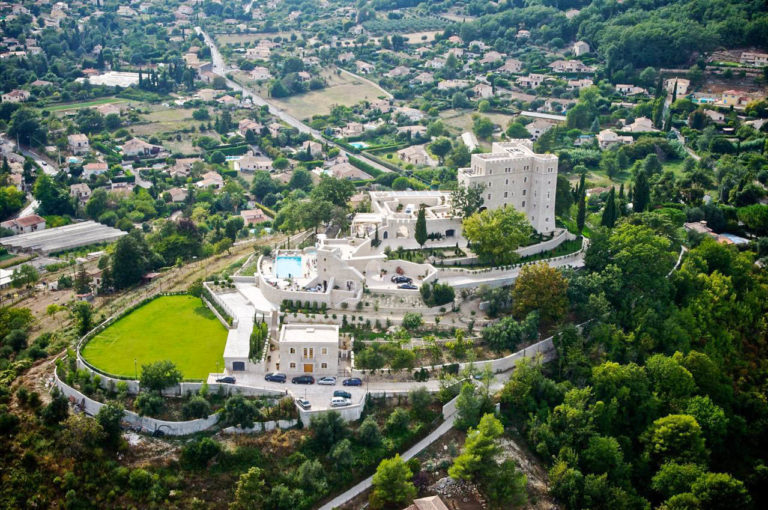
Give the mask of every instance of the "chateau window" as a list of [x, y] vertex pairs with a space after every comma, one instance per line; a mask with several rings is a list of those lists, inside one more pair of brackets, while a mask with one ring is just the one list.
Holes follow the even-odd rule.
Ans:
[[505, 181], [505, 185], [509, 185], [509, 179], [506, 179]]
[[296, 363], [292, 362], [291, 364], [290, 362], [290, 368], [296, 368]]
[[547, 199], [551, 198], [550, 197], [550, 193], [552, 192], [547, 192]]
[[321, 363], [321, 368], [323, 369], [327, 369], [327, 363]]
[[525, 189], [522, 191], [522, 195], [525, 196], [526, 196], [527, 189], [526, 191]]
[[527, 183], [527, 177], [524, 177], [524, 183]]
[[493, 171], [492, 169], [489, 169], [488, 174], [491, 175], [492, 175]]
[[327, 353], [327, 348], [323, 348], [322, 347], [321, 352], [323, 355], [327, 355], [328, 351]]
[[524, 201], [522, 201], [522, 208], [525, 208], [526, 204], [526, 202]]
[[490, 192], [487, 196], [487, 200], [491, 201], [489, 200], [491, 200], [491, 195]]
[[294, 354], [296, 353], [295, 348], [290, 348], [290, 354]]
[[507, 198], [508, 196], [508, 192], [505, 191], [504, 194], [504, 198]]

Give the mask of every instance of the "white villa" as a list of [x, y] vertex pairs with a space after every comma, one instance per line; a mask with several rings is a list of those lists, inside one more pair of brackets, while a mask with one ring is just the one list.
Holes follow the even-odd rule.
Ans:
[[532, 149], [532, 142], [528, 140], [514, 140], [509, 142], [493, 142], [491, 153], [473, 154], [471, 160], [471, 167], [459, 169], [458, 178], [459, 184], [467, 187], [483, 186], [485, 207], [493, 209], [510, 205], [516, 209], [525, 213], [532, 226], [537, 232], [547, 234], [555, 230], [555, 214], [554, 210], [558, 167], [558, 157], [552, 154], [535, 154]]
[[284, 324], [281, 329], [278, 344], [279, 359], [275, 360], [275, 369], [290, 374], [298, 373], [324, 375], [337, 375], [339, 366], [339, 325], [315, 324]]

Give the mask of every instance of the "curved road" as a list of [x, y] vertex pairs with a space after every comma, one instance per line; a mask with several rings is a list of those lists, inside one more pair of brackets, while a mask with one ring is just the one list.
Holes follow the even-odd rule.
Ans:
[[[228, 86], [234, 90], [242, 93], [243, 97], [249, 97], [255, 105], [264, 106], [268, 106], [270, 114], [278, 118], [288, 125], [295, 128], [300, 132], [307, 133], [319, 140], [323, 140], [330, 145], [337, 147], [341, 154], [348, 156], [352, 155], [341, 147], [334, 143], [323, 138], [322, 134], [286, 112], [278, 107], [270, 103], [253, 91], [233, 81], [226, 77], [226, 73], [228, 69], [215, 43], [211, 37], [199, 27], [195, 27], [196, 32], [204, 37], [206, 45], [211, 49], [212, 65], [212, 72], [224, 78]], [[382, 172], [391, 172], [392, 170], [374, 161], [369, 159], [363, 154], [357, 154], [352, 156], [363, 159], [373, 167]]]

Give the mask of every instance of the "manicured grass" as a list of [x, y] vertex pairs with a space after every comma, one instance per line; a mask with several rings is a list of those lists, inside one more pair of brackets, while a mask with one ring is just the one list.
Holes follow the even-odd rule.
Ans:
[[125, 100], [113, 97], [107, 97], [89, 101], [76, 103], [56, 104], [44, 107], [43, 110], [51, 111], [52, 112], [70, 110], [90, 107], [110, 103], [120, 103], [125, 102]]
[[108, 373], [121, 376], [134, 377], [134, 358], [140, 372], [142, 364], [169, 359], [180, 369], [185, 379], [206, 379], [210, 372], [214, 372], [223, 368], [223, 353], [228, 331], [203, 304], [199, 298], [181, 295], [159, 297], [117, 321], [87, 343], [83, 351], [84, 358], [96, 367]]

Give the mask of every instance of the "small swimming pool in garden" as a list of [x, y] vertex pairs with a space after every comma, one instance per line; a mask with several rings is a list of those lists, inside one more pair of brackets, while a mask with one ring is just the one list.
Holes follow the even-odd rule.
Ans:
[[368, 144], [364, 142], [351, 142], [348, 144], [358, 149], [364, 149], [368, 147]]
[[277, 278], [299, 278], [303, 277], [302, 266], [302, 256], [279, 256], [275, 258], [274, 273]]

